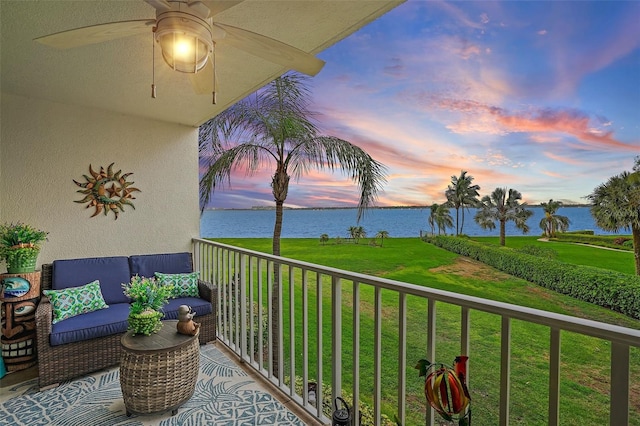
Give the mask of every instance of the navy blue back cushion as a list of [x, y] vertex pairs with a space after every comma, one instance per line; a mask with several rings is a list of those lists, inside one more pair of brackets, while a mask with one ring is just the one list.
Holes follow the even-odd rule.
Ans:
[[95, 280], [99, 280], [102, 294], [105, 301], [108, 305], [115, 303], [128, 303], [129, 299], [123, 292], [121, 284], [129, 282], [131, 277], [128, 258], [124, 256], [117, 256], [115, 257], [85, 258], [81, 259], [57, 260], [53, 262], [52, 281], [52, 288], [57, 290], [70, 287], [75, 287], [87, 284]]
[[158, 254], [144, 255], [134, 255], [129, 258], [131, 273], [133, 275], [138, 275], [144, 277], [154, 277], [155, 272], [171, 274], [186, 273], [193, 272], [192, 267], [191, 254], [186, 251], [181, 253]]

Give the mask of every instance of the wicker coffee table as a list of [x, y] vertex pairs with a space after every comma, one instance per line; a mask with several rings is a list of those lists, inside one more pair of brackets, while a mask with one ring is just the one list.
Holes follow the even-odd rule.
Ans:
[[163, 321], [163, 327], [156, 333], [149, 336], [139, 335], [133, 336], [131, 330], [124, 334], [121, 340], [123, 352], [120, 366], [120, 382], [127, 416], [134, 414], [147, 414], [171, 410], [174, 416], [177, 412], [179, 406], [191, 398], [194, 392], [199, 370], [199, 346], [198, 335], [190, 336], [177, 333], [176, 327], [177, 321]]

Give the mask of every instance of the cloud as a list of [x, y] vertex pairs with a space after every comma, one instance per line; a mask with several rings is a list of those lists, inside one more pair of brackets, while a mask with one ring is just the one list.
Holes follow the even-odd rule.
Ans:
[[575, 156], [570, 157], [558, 155], [548, 151], [544, 151], [543, 154], [548, 158], [552, 159], [553, 161], [571, 165], [574, 166], [584, 166], [585, 164], [586, 163], [575, 158]]
[[536, 137], [532, 141], [545, 143], [556, 135], [563, 135], [572, 137], [578, 140], [585, 149], [613, 149], [621, 151], [637, 151], [638, 143], [628, 144], [615, 139], [610, 122], [602, 117], [593, 117], [582, 111], [568, 108], [532, 108], [526, 111], [511, 112], [504, 108], [494, 106], [473, 100], [444, 98], [436, 96], [426, 96], [433, 107], [461, 114], [463, 119], [446, 126], [453, 132], [462, 134], [478, 132], [501, 135], [512, 133], [528, 133]]
[[478, 45], [470, 43], [468, 40], [463, 40], [462, 46], [459, 53], [460, 57], [461, 57], [466, 60], [470, 58], [475, 55], [480, 55], [481, 51], [481, 49]]

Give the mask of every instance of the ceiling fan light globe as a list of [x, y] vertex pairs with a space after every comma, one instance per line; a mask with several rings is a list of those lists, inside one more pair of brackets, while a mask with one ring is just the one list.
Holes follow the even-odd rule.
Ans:
[[168, 65], [174, 70], [187, 73], [195, 73], [199, 71], [206, 65], [209, 55], [212, 51], [213, 45], [210, 26], [206, 21], [202, 21], [198, 19], [186, 19], [178, 17], [168, 17], [158, 20], [155, 36], [156, 41], [160, 44], [163, 58]]
[[173, 33], [169, 33], [160, 38], [159, 42], [161, 47], [163, 59], [174, 70], [187, 73], [195, 73], [199, 71], [206, 65], [208, 57], [210, 51], [207, 44], [195, 37], [182, 34]]

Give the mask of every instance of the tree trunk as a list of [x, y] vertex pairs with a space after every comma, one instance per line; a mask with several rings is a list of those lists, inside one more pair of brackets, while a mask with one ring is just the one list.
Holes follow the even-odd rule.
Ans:
[[[280, 273], [280, 265], [275, 262], [273, 271], [271, 307], [272, 324], [271, 328], [272, 336], [272, 369], [274, 377], [279, 377], [279, 346], [280, 342], [279, 337], [279, 294], [280, 284], [278, 280]], [[280, 244], [283, 210], [283, 201], [276, 201], [276, 215], [272, 243], [272, 253], [277, 256], [280, 256]]]
[[632, 225], [633, 246], [634, 250], [635, 267], [636, 275], [640, 275], [640, 226], [636, 225]]
[[505, 229], [506, 221], [504, 220], [500, 220], [500, 244], [501, 246], [505, 246]]
[[275, 220], [272, 242], [272, 254], [280, 257], [281, 251], [280, 244], [282, 224], [283, 212], [283, 201], [276, 201]]
[[[288, 190], [289, 177], [285, 171], [279, 167], [274, 175], [272, 181], [272, 190], [276, 206], [276, 213], [272, 243], [272, 254], [279, 257], [281, 253], [281, 247], [280, 243], [283, 217], [283, 204], [286, 199]], [[272, 369], [274, 377], [279, 377], [279, 347], [280, 343], [279, 334], [279, 323], [280, 319], [279, 310], [279, 296], [280, 284], [278, 281], [280, 274], [280, 264], [274, 263], [273, 275], [272, 296], [271, 300], [272, 306], [271, 310], [272, 320], [271, 333], [272, 331]]]
[[465, 216], [464, 211], [464, 204], [462, 207], [461, 221], [460, 230], [460, 234], [463, 234], [464, 220]]
[[460, 235], [459, 234], [459, 207], [456, 207], [456, 236]]

